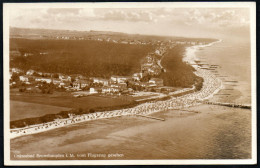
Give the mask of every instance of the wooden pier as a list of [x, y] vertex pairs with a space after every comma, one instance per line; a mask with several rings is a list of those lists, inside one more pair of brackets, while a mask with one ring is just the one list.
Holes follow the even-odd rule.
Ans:
[[156, 120], [165, 121], [165, 119], [161, 118], [160, 118], [149, 116], [138, 114], [135, 115], [138, 116], [143, 117]]
[[173, 109], [175, 110], [188, 112], [197, 113], [201, 113], [198, 111], [189, 110], [181, 109]]
[[217, 105], [231, 107], [236, 108], [251, 109], [251, 105], [239, 104], [232, 103], [228, 103], [214, 102], [213, 102], [206, 101], [202, 103], [208, 104]]

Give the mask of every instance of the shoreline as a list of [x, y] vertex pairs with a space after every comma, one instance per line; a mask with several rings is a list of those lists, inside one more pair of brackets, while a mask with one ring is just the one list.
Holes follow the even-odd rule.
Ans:
[[122, 116], [143, 115], [147, 115], [158, 112], [171, 110], [176, 109], [180, 109], [200, 104], [202, 103], [200, 102], [211, 97], [219, 91], [223, 87], [221, 80], [217, 78], [214, 74], [207, 70], [201, 69], [198, 65], [194, 64], [195, 59], [197, 59], [195, 52], [200, 48], [207, 47], [221, 41], [221, 40], [214, 42], [205, 45], [199, 45], [188, 47], [186, 47], [186, 51], [183, 60], [187, 59], [186, 60], [190, 65], [194, 67], [196, 71], [194, 73], [198, 76], [202, 77], [204, 80], [203, 85], [200, 91], [195, 92], [181, 96], [172, 98], [168, 100], [163, 101], [147, 102], [136, 106], [131, 108], [116, 110], [101, 112], [97, 112], [88, 114], [78, 115], [70, 115], [70, 117], [65, 119], [57, 119], [54, 121], [37, 125], [33, 125], [26, 127], [14, 129], [10, 129], [10, 139], [15, 138], [21, 136], [43, 132], [70, 125], [93, 120], [109, 118]]

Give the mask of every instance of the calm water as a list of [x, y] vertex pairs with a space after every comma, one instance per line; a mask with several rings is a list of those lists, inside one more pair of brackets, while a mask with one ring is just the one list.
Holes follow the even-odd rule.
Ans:
[[[203, 48], [202, 50], [198, 51], [196, 55], [202, 60], [205, 60], [207, 63], [221, 65], [217, 70], [220, 75], [222, 80], [224, 85], [225, 89], [235, 89], [233, 90], [222, 90], [221, 93], [224, 94], [230, 94], [230, 96], [226, 95], [227, 96], [215, 96], [221, 101], [228, 101], [235, 102], [243, 104], [251, 104], [251, 70], [250, 47], [250, 43], [246, 41], [233, 41], [224, 39], [221, 43], [217, 43], [210, 47]], [[236, 82], [226, 82], [224, 81], [238, 81]]]
[[[190, 110], [195, 110], [201, 113], [195, 113], [179, 111], [171, 111], [152, 114], [157, 117], [166, 118], [165, 122], [135, 117], [125, 117], [93, 121], [66, 127], [43, 133], [17, 138], [11, 141], [11, 156], [14, 160], [14, 154], [33, 154], [37, 153], [44, 154], [60, 154], [65, 153], [84, 154], [88, 157], [65, 158], [67, 159], [199, 159], [245, 159], [251, 157], [251, 111], [249, 110], [208, 105], [202, 105], [191, 107]], [[226, 102], [235, 102], [250, 103], [250, 54], [249, 45], [245, 43], [232, 43], [225, 41], [203, 49], [197, 52], [197, 56], [211, 64], [219, 64], [218, 73], [224, 77], [222, 81], [229, 80], [235, 80], [239, 82], [233, 84], [225, 84], [225, 88], [229, 88], [231, 90], [222, 90], [221, 92], [231, 94], [223, 96], [215, 96], [213, 99]], [[116, 153], [121, 155], [113, 158], [103, 157], [94, 157], [88, 156], [89, 153], [96, 154], [103, 154]]]

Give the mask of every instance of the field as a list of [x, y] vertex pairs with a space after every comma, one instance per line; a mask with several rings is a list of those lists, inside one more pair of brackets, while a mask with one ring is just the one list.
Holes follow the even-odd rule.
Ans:
[[70, 110], [70, 108], [60, 107], [56, 106], [39, 104], [35, 103], [30, 103], [18, 101], [12, 101], [11, 99], [10, 104], [10, 121], [13, 121], [22, 119], [27, 118], [38, 117], [42, 116], [46, 114], [53, 114], [66, 110]]
[[10, 66], [20, 68], [24, 70], [33, 69], [43, 72], [73, 74], [81, 74], [90, 77], [103, 77], [107, 78], [113, 75], [131, 75], [136, 72], [140, 72], [140, 63], [142, 58], [146, 56], [148, 52], [154, 51], [154, 46], [150, 45], [136, 45], [113, 43], [89, 40], [62, 40], [40, 39], [36, 40], [28, 39], [10, 39], [10, 51], [19, 51], [23, 55], [27, 53], [33, 54], [26, 57], [19, 56], [13, 57], [11, 56]]
[[128, 98], [118, 98], [95, 96], [94, 95], [85, 97], [79, 97], [81, 98], [74, 97], [69, 93], [63, 92], [65, 93], [60, 94], [58, 93], [54, 93], [50, 95], [38, 94], [29, 94], [23, 93], [18, 95], [16, 94], [11, 94], [10, 98], [11, 100], [24, 102], [31, 103], [35, 103], [43, 105], [48, 105], [61, 107], [72, 108], [76, 109], [79, 108], [85, 109], [89, 109], [97, 107], [108, 107], [120, 105], [126, 105], [132, 102], [132, 100]]

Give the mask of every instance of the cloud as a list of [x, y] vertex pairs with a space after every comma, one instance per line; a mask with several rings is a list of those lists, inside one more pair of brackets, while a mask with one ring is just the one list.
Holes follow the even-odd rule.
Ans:
[[51, 8], [47, 10], [47, 14], [48, 13], [52, 15], [62, 14], [60, 15], [64, 14], [62, 15], [66, 14], [64, 15], [69, 14], [79, 14], [80, 8]]
[[187, 21], [186, 19], [185, 23], [188, 25], [206, 25], [210, 27], [216, 27], [216, 26], [220, 28], [223, 27], [236, 27], [247, 26], [249, 23], [249, 9], [247, 12], [243, 10], [237, 9], [190, 9], [186, 14], [186, 16], [189, 16]]
[[109, 21], [121, 21], [138, 22], [155, 22], [157, 21], [156, 17], [151, 11], [142, 9], [101, 9], [95, 9], [95, 13], [97, 18], [102, 20]]
[[142, 9], [138, 8], [48, 8], [33, 8], [20, 8], [10, 12], [10, 20], [11, 26], [20, 27], [40, 28], [82, 30], [94, 29], [115, 31], [119, 30], [137, 33], [148, 32], [153, 33], [158, 32], [162, 34], [175, 33], [181, 36], [180, 32], [186, 32], [184, 34], [195, 32], [194, 34], [204, 34], [208, 31], [214, 34], [218, 31], [221, 32], [229, 31], [230, 32], [238, 30], [236, 29], [245, 30], [249, 27], [250, 20], [249, 19], [249, 9], [227, 8], [196, 8], [198, 9], [190, 8], [146, 8]]

